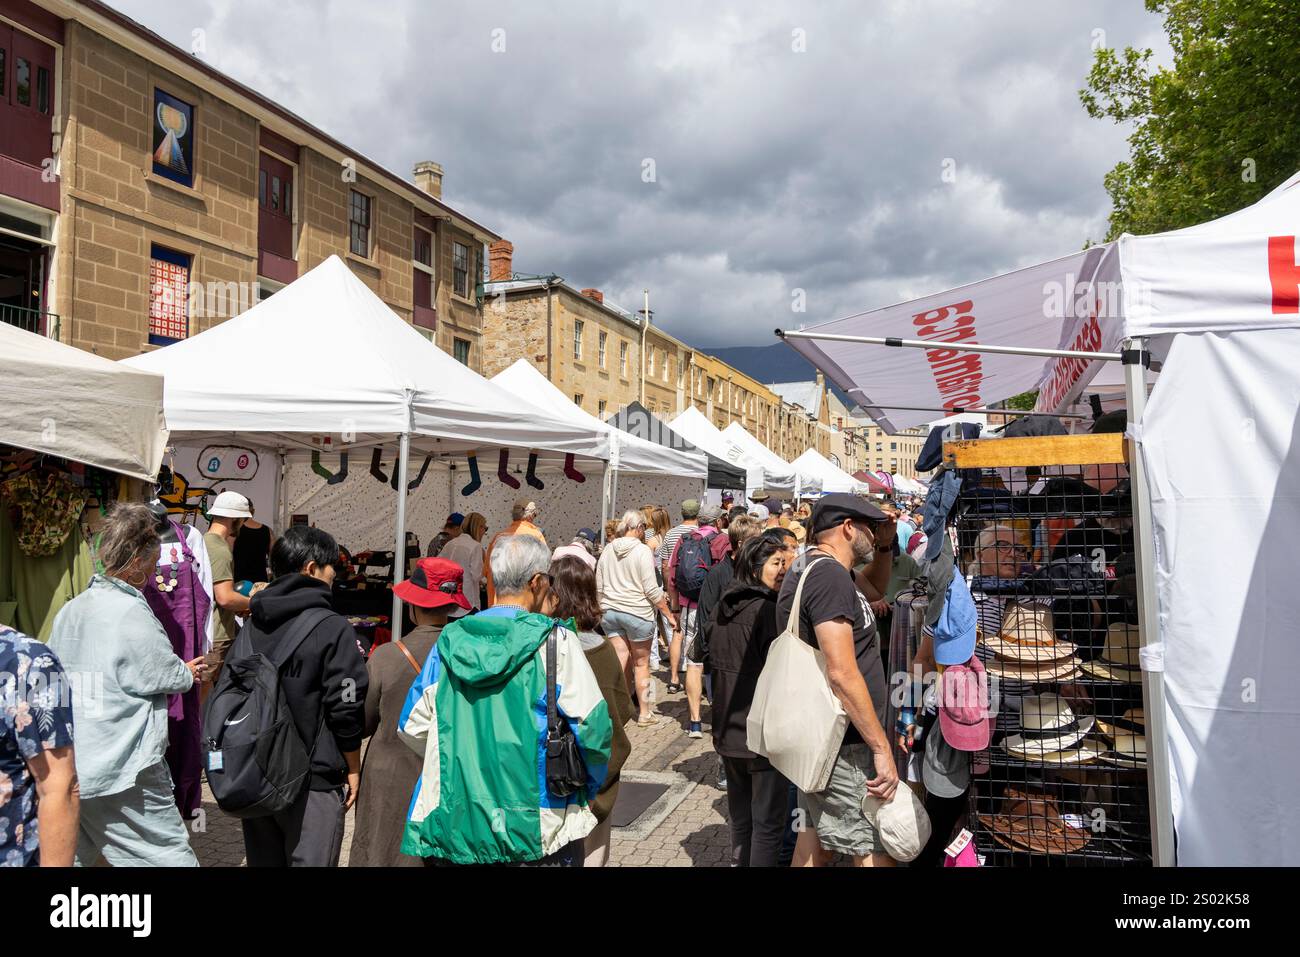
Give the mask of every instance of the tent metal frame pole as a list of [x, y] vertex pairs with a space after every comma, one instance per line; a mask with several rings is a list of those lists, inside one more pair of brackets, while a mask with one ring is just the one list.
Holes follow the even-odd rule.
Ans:
[[[866, 398], [862, 404], [871, 408], [890, 411], [900, 410], [905, 411], [920, 411], [941, 413], [945, 415], [954, 415], [970, 413], [1017, 416], [1050, 415], [1057, 418], [1090, 419], [1090, 415], [1075, 413], [1048, 413], [1029, 410], [999, 409], [980, 407], [956, 407], [952, 409], [937, 407], [924, 407], [876, 404]], [[857, 393], [862, 396], [861, 389], [848, 390], [850, 394]]]
[[611, 504], [611, 484], [613, 472], [610, 463], [605, 461], [602, 482], [602, 501], [601, 522], [599, 532], [599, 536], [602, 546], [607, 544], [605, 533], [605, 529], [608, 522]]
[[[1149, 744], [1147, 776], [1151, 825], [1153, 864], [1158, 867], [1176, 866], [1163, 661], [1159, 670], [1142, 670], [1143, 703]], [[1158, 603], [1156, 590], [1154, 525], [1146, 469], [1139, 443], [1131, 431], [1128, 436], [1133, 510], [1140, 638], [1143, 651], [1162, 645], [1158, 629]], [[1129, 423], [1141, 423], [1146, 403], [1145, 372], [1149, 358], [1143, 338], [1128, 339], [1124, 355], [1127, 411]]]
[[878, 337], [856, 336], [776, 329], [774, 334], [782, 340], [801, 339], [933, 350], [946, 350], [1013, 355], [1038, 356], [1053, 358], [1082, 358], [1109, 361], [1122, 361], [1122, 354], [1117, 352], [1095, 352], [1074, 350], [992, 345], [956, 342], [914, 340], [891, 337]]
[[[410, 431], [401, 434], [399, 441], [399, 457], [397, 465], [397, 505], [395, 537], [395, 551], [392, 572], [394, 588], [405, 578], [407, 481], [409, 465], [410, 439]], [[394, 640], [402, 637], [402, 601], [394, 590], [390, 626]]]

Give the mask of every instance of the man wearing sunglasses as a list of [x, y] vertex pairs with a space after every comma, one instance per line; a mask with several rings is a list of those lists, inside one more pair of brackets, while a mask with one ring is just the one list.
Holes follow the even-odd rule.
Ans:
[[[889, 801], [899, 783], [890, 743], [883, 728], [887, 688], [876, 623], [862, 588], [869, 585], [879, 595], [888, 586], [897, 529], [893, 518], [865, 499], [837, 492], [821, 498], [812, 512], [808, 549], [784, 581], [778, 603], [778, 623], [786, 625], [800, 579], [805, 577], [798, 626], [800, 639], [822, 650], [831, 687], [850, 720], [828, 785], [821, 793], [797, 795], [801, 821], [794, 856], [794, 866], [824, 866], [833, 851], [850, 855], [856, 866], [889, 866], [893, 863], [861, 809], [865, 793]], [[855, 580], [853, 567], [864, 566]]]

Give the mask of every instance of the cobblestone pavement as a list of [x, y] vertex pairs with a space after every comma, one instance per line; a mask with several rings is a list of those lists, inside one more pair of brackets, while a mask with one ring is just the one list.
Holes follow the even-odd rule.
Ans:
[[[633, 749], [623, 771], [667, 772], [681, 777], [689, 790], [663, 821], [646, 836], [633, 840], [619, 837], [619, 828], [613, 831], [609, 866], [726, 866], [728, 845], [725, 792], [717, 786], [718, 763], [708, 731], [710, 714], [707, 702], [703, 705], [704, 738], [687, 738], [687, 705], [684, 693], [665, 695], [666, 668], [655, 677], [655, 711], [668, 719], [655, 728], [643, 729], [630, 724], [626, 727]], [[202, 866], [243, 866], [245, 862], [241, 827], [238, 820], [220, 812], [205, 785], [203, 815], [190, 839]], [[348, 814], [340, 864], [346, 867], [351, 841], [353, 814]]]

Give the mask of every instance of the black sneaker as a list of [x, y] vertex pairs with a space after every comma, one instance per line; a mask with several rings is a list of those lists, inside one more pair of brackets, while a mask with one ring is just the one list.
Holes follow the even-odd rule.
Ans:
[[718, 763], [717, 784], [720, 789], [725, 790], [727, 789], [727, 781], [725, 767], [720, 757]]

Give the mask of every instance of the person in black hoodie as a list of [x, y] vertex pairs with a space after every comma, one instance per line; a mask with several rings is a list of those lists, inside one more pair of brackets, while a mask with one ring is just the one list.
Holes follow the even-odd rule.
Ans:
[[[242, 820], [248, 866], [337, 866], [341, 853], [345, 814], [355, 801], [360, 778], [360, 749], [364, 731], [364, 706], [368, 683], [365, 655], [350, 624], [343, 617], [333, 612], [314, 626], [281, 669], [281, 686], [297, 730], [312, 759], [309, 783], [292, 807], [276, 815]], [[283, 640], [300, 614], [311, 608], [331, 608], [332, 587], [339, 550], [334, 537], [319, 529], [294, 525], [275, 543], [270, 556], [273, 581], [252, 598], [248, 627], [254, 650], [269, 654]]]
[[760, 535], [745, 542], [734, 560], [735, 579], [723, 594], [713, 614], [710, 641], [714, 745], [725, 767], [733, 866], [779, 866], [788, 806], [789, 782], [766, 760], [746, 747], [746, 723], [755, 691], [769, 648], [780, 632], [776, 613], [778, 594], [787, 569], [788, 554], [782, 541], [773, 536]]

